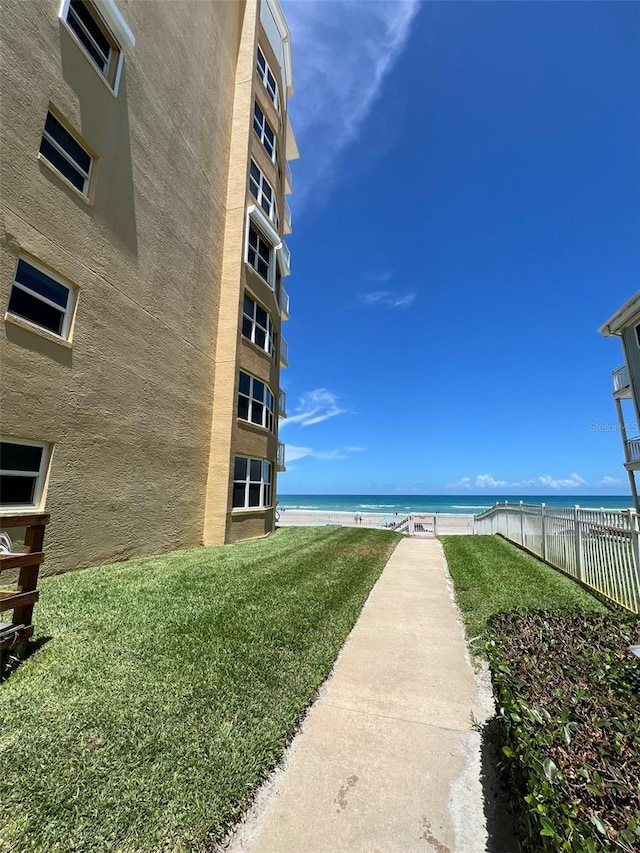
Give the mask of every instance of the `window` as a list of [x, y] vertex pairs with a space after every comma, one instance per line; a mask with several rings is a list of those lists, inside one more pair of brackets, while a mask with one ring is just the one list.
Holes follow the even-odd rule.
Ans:
[[65, 339], [69, 337], [75, 294], [71, 287], [54, 277], [32, 261], [21, 258], [18, 261], [8, 303], [8, 313], [20, 317]]
[[247, 260], [251, 267], [273, 288], [272, 279], [274, 251], [270, 244], [254, 226], [250, 223], [247, 253]]
[[640, 324], [639, 324], [635, 326], [636, 341], [638, 346], [640, 347]]
[[252, 299], [245, 295], [244, 299], [243, 310], [242, 335], [270, 355], [274, 354], [275, 350], [273, 325], [270, 317], [266, 310], [259, 305]]
[[276, 80], [272, 72], [260, 47], [258, 47], [257, 58], [257, 73], [263, 83], [268, 94], [276, 108], [278, 107], [278, 90]]
[[63, 5], [60, 16], [74, 36], [85, 54], [114, 92], [117, 91], [123, 55], [119, 45], [91, 0], [68, 0]]
[[0, 442], [0, 507], [38, 507], [41, 501], [49, 455], [47, 444], [3, 438]]
[[254, 105], [254, 113], [253, 124], [254, 130], [264, 147], [271, 160], [275, 163], [276, 159], [276, 144], [274, 132], [268, 123], [262, 111], [256, 102]]
[[268, 386], [264, 382], [245, 373], [240, 371], [239, 382], [238, 407], [237, 413], [238, 418], [273, 431], [274, 419], [274, 397]]
[[84, 195], [88, 195], [93, 159], [80, 143], [63, 125], [53, 114], [50, 110], [47, 115], [40, 148], [40, 154], [55, 170]]
[[236, 456], [234, 467], [233, 499], [232, 504], [233, 508], [265, 508], [271, 506], [272, 477], [272, 464], [266, 460]]
[[251, 160], [249, 184], [251, 194], [274, 224], [279, 227], [278, 220], [277, 209], [274, 191], [257, 165]]

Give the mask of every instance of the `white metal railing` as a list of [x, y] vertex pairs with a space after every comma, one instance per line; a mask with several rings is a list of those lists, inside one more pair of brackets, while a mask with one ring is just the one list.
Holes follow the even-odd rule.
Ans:
[[277, 470], [281, 472], [286, 471], [285, 460], [285, 446], [282, 442], [278, 442], [277, 451]]
[[279, 352], [280, 356], [280, 367], [288, 367], [288, 345], [286, 339], [280, 335], [280, 348]]
[[292, 231], [292, 213], [289, 204], [285, 199], [284, 210], [284, 217], [285, 233], [290, 234]]
[[284, 390], [280, 390], [279, 395], [279, 416], [285, 418], [287, 417], [286, 410], [286, 393]]
[[627, 440], [625, 445], [626, 463], [631, 464], [640, 463], [640, 436]]
[[543, 504], [510, 504], [506, 502], [475, 516], [474, 529], [475, 534], [499, 534], [514, 542], [593, 589], [610, 600], [635, 613], [640, 612], [640, 520], [635, 511], [612, 511], [575, 508], [551, 508]]
[[612, 377], [614, 389], [614, 393], [619, 391], [630, 385], [630, 376], [627, 365], [624, 364], [612, 371]]
[[284, 262], [288, 271], [290, 271], [291, 265], [291, 254], [289, 248], [283, 239], [281, 249], [282, 253]]
[[288, 162], [285, 162], [285, 190], [287, 194], [291, 194], [293, 191], [293, 185], [292, 174], [290, 166]]
[[280, 288], [280, 300], [281, 320], [289, 320], [289, 297], [288, 293], [281, 283]]

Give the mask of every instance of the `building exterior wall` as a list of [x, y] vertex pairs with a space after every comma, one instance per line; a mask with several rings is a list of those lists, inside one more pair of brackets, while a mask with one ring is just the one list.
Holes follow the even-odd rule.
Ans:
[[[0, 342], [2, 436], [50, 442], [53, 446], [45, 508], [51, 513], [45, 570], [53, 572], [184, 547], [263, 535], [273, 529], [273, 509], [231, 513], [232, 464], [236, 452], [275, 460], [277, 435], [235, 421], [239, 366], [270, 383], [277, 402], [279, 367], [239, 335], [244, 285], [262, 302], [272, 299], [274, 320], [280, 325], [275, 297], [257, 277], [245, 272], [244, 251], [249, 157], [253, 154], [278, 190], [282, 220], [282, 178], [277, 178], [250, 127], [256, 89], [255, 50], [260, 31], [257, 0], [205, 3], [196, 0], [120, 1], [119, 8], [136, 38], [135, 48], [126, 52], [119, 92], [114, 96], [58, 18], [58, 4], [45, 0], [7, 0], [2, 9], [1, 80], [2, 186], [0, 236], [0, 305], [7, 305], [18, 253], [27, 253], [77, 286], [78, 299], [71, 343], [59, 342], [5, 317]], [[48, 104], [56, 108], [99, 157], [92, 204], [66, 185], [37, 157]], [[284, 132], [277, 139], [284, 155]]]

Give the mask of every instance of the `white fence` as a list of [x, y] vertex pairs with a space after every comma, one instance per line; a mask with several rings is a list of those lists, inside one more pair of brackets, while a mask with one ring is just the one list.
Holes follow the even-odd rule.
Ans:
[[413, 514], [409, 515], [406, 524], [406, 532], [413, 536], [425, 535], [429, 536], [450, 535], [472, 535], [474, 531], [474, 516], [470, 514]]
[[602, 595], [634, 613], [640, 613], [640, 525], [638, 515], [633, 511], [611, 511], [576, 508], [571, 509], [549, 508], [544, 505], [512, 504], [505, 502], [475, 516], [474, 530], [475, 534], [500, 534], [590, 587]]

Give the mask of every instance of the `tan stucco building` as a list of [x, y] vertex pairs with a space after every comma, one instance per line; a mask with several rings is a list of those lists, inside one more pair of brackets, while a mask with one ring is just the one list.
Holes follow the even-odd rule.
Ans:
[[58, 571], [201, 544], [216, 544], [265, 535], [273, 529], [277, 468], [284, 466], [277, 419], [285, 414], [279, 378], [287, 357], [280, 324], [288, 318], [288, 297], [281, 283], [290, 270], [285, 237], [292, 227], [285, 195], [292, 190], [288, 160], [298, 156], [286, 109], [293, 87], [289, 32], [277, 0], [6, 0], [1, 13], [1, 195], [0, 298], [4, 324], [0, 335], [1, 401], [0, 494], [1, 512], [50, 511], [45, 570]]

